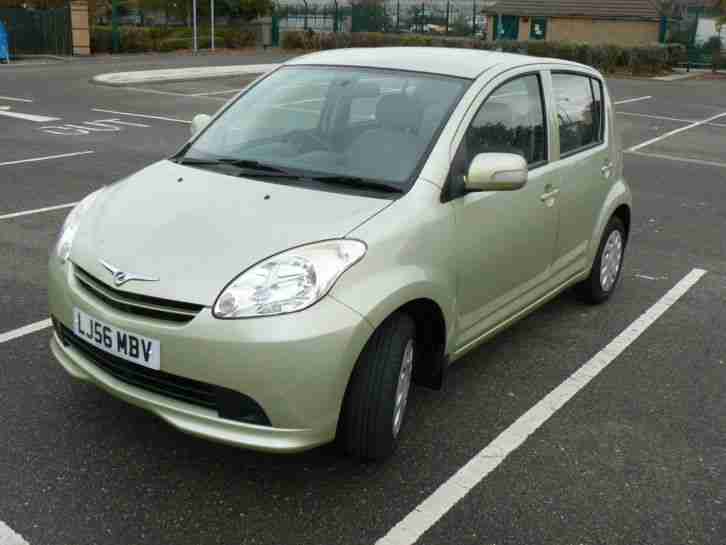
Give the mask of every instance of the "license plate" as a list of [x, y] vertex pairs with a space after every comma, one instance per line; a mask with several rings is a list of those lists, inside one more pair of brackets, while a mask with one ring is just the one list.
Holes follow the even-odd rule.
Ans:
[[74, 309], [74, 331], [76, 335], [102, 350], [108, 353], [144, 367], [160, 370], [160, 341], [129, 332], [109, 325], [77, 309]]

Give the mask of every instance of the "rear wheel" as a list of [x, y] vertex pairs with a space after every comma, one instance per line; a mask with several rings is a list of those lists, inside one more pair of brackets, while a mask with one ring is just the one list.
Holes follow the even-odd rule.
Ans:
[[579, 295], [586, 301], [593, 304], [599, 304], [609, 299], [616, 287], [620, 278], [626, 243], [626, 231], [623, 223], [619, 218], [614, 216], [610, 220], [603, 234], [595, 261], [589, 276], [586, 280], [578, 284], [576, 288]]
[[338, 439], [346, 453], [364, 460], [380, 460], [386, 458], [395, 450], [405, 418], [416, 355], [415, 324], [412, 318], [404, 313], [396, 313], [381, 324], [368, 341], [356, 364], [349, 383], [340, 420]]

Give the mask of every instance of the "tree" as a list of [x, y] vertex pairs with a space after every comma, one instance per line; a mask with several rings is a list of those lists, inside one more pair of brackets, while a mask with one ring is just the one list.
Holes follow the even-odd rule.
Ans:
[[239, 14], [245, 21], [250, 21], [258, 17], [265, 16], [272, 12], [273, 6], [272, 0], [239, 0]]
[[722, 15], [717, 19], [717, 25], [720, 31], [723, 26], [726, 25], [726, 0], [720, 0], [718, 6], [719, 10]]

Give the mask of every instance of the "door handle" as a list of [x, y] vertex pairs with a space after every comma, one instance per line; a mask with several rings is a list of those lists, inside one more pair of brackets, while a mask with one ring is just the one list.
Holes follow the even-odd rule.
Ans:
[[[560, 193], [560, 189], [551, 189], [551, 190], [544, 193], [540, 196], [540, 198], [542, 202], [546, 202], [554, 198]], [[547, 188], [545, 189], [549, 189], [551, 188]]]
[[613, 164], [611, 161], [607, 161], [601, 169], [602, 174], [605, 179], [609, 179], [612, 173]]

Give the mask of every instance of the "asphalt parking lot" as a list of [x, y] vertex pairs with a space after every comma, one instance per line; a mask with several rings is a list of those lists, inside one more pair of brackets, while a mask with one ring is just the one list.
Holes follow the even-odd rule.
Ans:
[[[212, 113], [250, 79], [238, 78], [117, 88], [95, 86], [88, 81], [96, 73], [177, 64], [277, 62], [281, 58], [272, 53], [256, 57], [129, 59], [118, 64], [93, 62], [23, 66], [0, 71], [0, 544], [10, 528], [31, 545], [142, 544], [397, 544], [417, 542], [424, 544], [722, 544], [726, 539], [726, 217], [726, 82], [694, 80], [669, 83], [634, 79], [610, 80], [626, 156], [625, 170], [634, 192], [634, 217], [622, 284], [610, 303], [593, 309], [568, 292], [453, 365], [442, 392], [415, 388], [401, 446], [393, 458], [382, 464], [361, 464], [339, 456], [331, 446], [292, 456], [260, 454], [214, 444], [181, 433], [154, 417], [70, 378], [49, 355], [46, 288], [48, 250], [72, 204], [94, 189], [117, 180], [173, 152], [188, 139], [188, 123], [196, 112]], [[517, 446], [505, 457], [497, 454], [481, 479], [462, 481], [460, 470], [490, 446], [498, 447], [514, 433]], [[541, 418], [542, 403], [554, 389], [580, 381], [561, 407]], [[422, 525], [418, 507], [431, 496], [446, 508]], [[603, 366], [584, 380], [578, 370], [593, 363]], [[462, 499], [451, 502], [452, 488]]]

